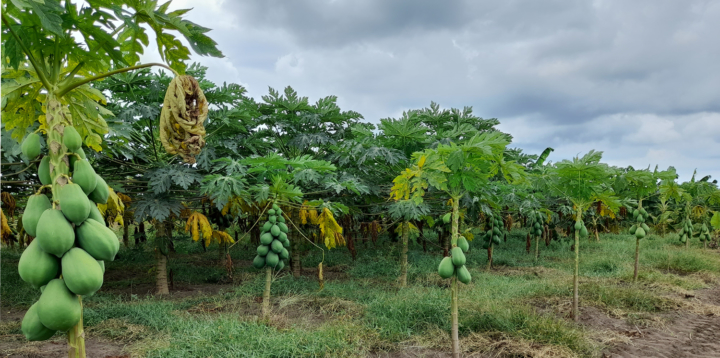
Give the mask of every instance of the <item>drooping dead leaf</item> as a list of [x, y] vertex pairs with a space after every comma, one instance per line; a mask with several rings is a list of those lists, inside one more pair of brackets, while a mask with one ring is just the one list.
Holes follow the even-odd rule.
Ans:
[[174, 78], [169, 85], [164, 99], [160, 122], [160, 139], [166, 151], [171, 154], [180, 154], [186, 163], [195, 163], [195, 156], [199, 154], [204, 145], [206, 132], [203, 124], [208, 114], [208, 103], [198, 83], [192, 76], [182, 75]]
[[189, 217], [186, 223], [185, 230], [186, 232], [190, 232], [192, 237], [193, 241], [198, 241], [200, 238], [200, 234], [202, 234], [206, 248], [208, 244], [209, 244], [213, 237], [213, 231], [212, 227], [207, 218], [202, 214], [200, 212], [194, 211]]

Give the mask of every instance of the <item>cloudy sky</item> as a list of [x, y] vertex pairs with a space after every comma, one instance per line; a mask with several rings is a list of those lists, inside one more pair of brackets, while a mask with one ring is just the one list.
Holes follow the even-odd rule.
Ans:
[[[556, 149], [550, 159], [556, 161], [595, 149], [605, 151], [604, 160], [613, 165], [638, 167], [675, 165], [683, 181], [689, 179], [694, 169], [720, 180], [720, 1], [668, 0], [609, 1], [535, 0], [518, 1], [338, 0], [242, 0], [175, 0], [175, 8], [194, 7], [188, 18], [214, 30], [210, 33], [226, 56], [222, 59], [193, 57], [209, 68], [209, 79], [220, 83], [224, 81], [243, 84], [255, 99], [267, 93], [268, 85], [279, 90], [289, 85], [312, 101], [328, 95], [337, 95], [342, 109], [359, 111], [367, 121], [378, 122], [380, 118], [397, 117], [405, 110], [425, 107], [434, 100], [444, 107], [472, 106], [479, 117], [500, 119], [501, 129], [514, 135], [514, 145], [534, 154], [549, 146]], [[149, 52], [146, 59], [157, 58]]]

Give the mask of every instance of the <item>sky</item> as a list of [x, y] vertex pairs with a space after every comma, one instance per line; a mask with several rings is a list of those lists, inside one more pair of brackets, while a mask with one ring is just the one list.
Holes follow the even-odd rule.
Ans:
[[[477, 116], [500, 119], [500, 129], [514, 136], [512, 146], [537, 155], [548, 146], [556, 149], [548, 160], [557, 161], [586, 153], [592, 149], [604, 152], [603, 162], [618, 166], [677, 168], [681, 180], [688, 180], [697, 167], [698, 176], [710, 175], [720, 180], [720, 0], [638, 0], [634, 1], [512, 0], [483, 1], [375, 0], [298, 0], [288, 1], [266, 0], [174, 0], [172, 8], [195, 8], [186, 15], [190, 20], [214, 30], [209, 33], [225, 56], [221, 59], [193, 56], [193, 60], [209, 67], [208, 78], [216, 83], [231, 82], [242, 84], [255, 99], [268, 93], [268, 86], [280, 90], [289, 85], [312, 101], [335, 94], [342, 109], [360, 112], [368, 122], [378, 123], [381, 118], [398, 118], [404, 110], [428, 107], [433, 100], [445, 108], [472, 106]], [[149, 48], [143, 60], [157, 60], [159, 56]]]

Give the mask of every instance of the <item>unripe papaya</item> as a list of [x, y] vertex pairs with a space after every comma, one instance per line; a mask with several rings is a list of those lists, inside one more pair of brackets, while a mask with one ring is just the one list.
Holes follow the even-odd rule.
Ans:
[[277, 222], [277, 217], [275, 215], [271, 215], [270, 217], [269, 215], [268, 221], [273, 224]]
[[50, 281], [58, 276], [60, 266], [57, 258], [41, 249], [38, 240], [33, 240], [28, 246], [22, 254], [18, 264], [18, 272], [22, 280], [29, 283], [37, 288], [47, 284]]
[[286, 248], [290, 248], [290, 243], [289, 239], [286, 238], [285, 240], [282, 240], [283, 247]]
[[[87, 159], [85, 152], [81, 149], [79, 149], [75, 151], [71, 151], [68, 155], [70, 167], [69, 168], [71, 172], [72, 170], [73, 172], [76, 161], [80, 160], [84, 160]], [[73, 155], [73, 154], [77, 154], [78, 155]], [[77, 157], [79, 156], [80, 158]]]
[[457, 246], [461, 248], [464, 253], [468, 252], [469, 248], [469, 244], [466, 238], [464, 237], [460, 237], [457, 242]]
[[495, 226], [493, 229], [493, 234], [495, 235], [499, 235], [497, 236], [501, 235], [500, 228], [499, 230], [498, 226]]
[[272, 226], [272, 223], [268, 222], [267, 222], [263, 225], [262, 230], [262, 231], [266, 232], [270, 230]]
[[277, 225], [273, 225], [270, 230], [270, 231], [272, 235], [278, 237], [281, 232], [280, 227]]
[[284, 241], [288, 239], [288, 238], [286, 233], [281, 232], [279, 236], [277, 237], [281, 240]]
[[273, 239], [273, 235], [270, 233], [265, 233], [261, 235], [260, 240], [261, 244], [270, 246], [269, 245], [272, 243]]
[[289, 231], [287, 225], [284, 223], [281, 222], [276, 225], [279, 227], [280, 231], [284, 233], [288, 233]]
[[253, 265], [256, 269], [260, 269], [264, 267], [265, 265], [265, 258], [259, 255], [255, 257], [253, 261]]
[[638, 215], [636, 219], [636, 222], [640, 223], [644, 223], [645, 221], [645, 219], [643, 215], [641, 214], [642, 215]]
[[52, 180], [49, 166], [50, 162], [50, 156], [44, 156], [38, 166], [38, 177], [42, 185], [49, 185]]
[[82, 309], [78, 297], [69, 290], [65, 284], [63, 279], [54, 279], [48, 283], [45, 289], [42, 293], [38, 302], [37, 313], [41, 323], [46, 327], [52, 330], [61, 331], [67, 331], [77, 324], [80, 319]]
[[542, 228], [541, 227], [540, 223], [536, 222], [535, 222], [534, 226], [533, 224], [534, 229], [538, 230]]
[[24, 139], [21, 145], [21, 150], [24, 155], [28, 157], [29, 160], [33, 160], [41, 153], [40, 136], [36, 133], [31, 133]]
[[96, 204], [94, 202], [90, 202], [90, 206], [91, 208], [90, 213], [88, 217], [88, 219], [92, 219], [97, 221], [101, 223], [105, 223], [105, 220], [98, 208]]
[[585, 225], [584, 227], [584, 224], [580, 230], [580, 237], [583, 238], [587, 238], [589, 235], [589, 233]]
[[468, 270], [465, 265], [463, 265], [457, 269], [457, 274], [458, 280], [464, 284], [469, 284], [471, 281], [471, 276]]
[[78, 240], [79, 246], [95, 259], [107, 261], [113, 261], [119, 249], [119, 240], [114, 232], [102, 223], [92, 219], [88, 219], [81, 225], [76, 228], [76, 232]]
[[282, 242], [279, 240], [276, 239], [272, 241], [271, 246], [272, 251], [278, 254], [280, 254], [284, 248], [283, 247]]
[[638, 227], [635, 233], [636, 238], [641, 239], [645, 237], [646, 235], [645, 231], [641, 226], [639, 229]]
[[270, 209], [266, 212], [270, 215], [275, 215], [275, 211], [274, 209]]
[[265, 258], [266, 267], [267, 266], [271, 267], [273, 268], [277, 266], [280, 261], [279, 256], [275, 253], [273, 251], [269, 251]]
[[63, 143], [69, 150], [74, 151], [80, 149], [82, 145], [82, 138], [74, 127], [70, 126], [65, 126], [63, 133]]
[[289, 251], [285, 248], [284, 247], [280, 253], [279, 252], [279, 257], [283, 260], [287, 260], [289, 257]]
[[438, 270], [438, 274], [444, 279], [450, 278], [454, 274], [455, 268], [453, 264], [452, 259], [449, 257], [444, 257], [439, 265]]
[[78, 295], [87, 295], [95, 292], [101, 288], [103, 281], [103, 274], [102, 269], [96, 260], [86, 252], [80, 248], [73, 248], [63, 255], [62, 260], [62, 274], [66, 285], [70, 291]]
[[95, 188], [88, 196], [93, 202], [100, 204], [106, 204], [109, 197], [109, 188], [107, 184], [104, 179], [100, 175], [96, 175], [97, 180], [97, 184]]
[[52, 204], [46, 195], [42, 194], [36, 194], [29, 196], [25, 210], [22, 217], [22, 222], [24, 230], [29, 236], [36, 237], [37, 233], [36, 229], [41, 216], [46, 210], [51, 208]]
[[648, 224], [642, 223], [641, 226], [646, 233], [649, 233], [650, 229], [647, 225]]
[[76, 161], [74, 168], [72, 179], [74, 183], [80, 186], [85, 194], [86, 195], [90, 194], [96, 188], [97, 184], [97, 175], [91, 165], [87, 160]]
[[448, 213], [444, 215], [442, 219], [445, 224], [449, 224], [452, 218], [451, 217], [451, 213]]
[[640, 214], [646, 217], [647, 217], [647, 212], [644, 208], [640, 208], [639, 211]]
[[634, 235], [638, 227], [637, 225], [632, 225], [629, 229], [629, 234]]
[[262, 244], [257, 247], [257, 255], [262, 257], [266, 256], [270, 249], [270, 247], [266, 245], [262, 245]]
[[275, 268], [278, 271], [282, 270], [285, 266], [285, 263], [281, 260]]
[[97, 261], [100, 266], [104, 275], [105, 272], [105, 265], [103, 260], [97, 260]]
[[21, 328], [22, 331], [28, 341], [41, 341], [49, 339], [57, 332], [46, 327], [40, 322], [37, 310], [38, 303], [34, 303], [27, 311], [22, 321]]
[[68, 220], [78, 225], [87, 219], [91, 210], [90, 203], [87, 199], [87, 197], [82, 188], [78, 184], [71, 183], [60, 187], [58, 194], [58, 196], [62, 212]]
[[632, 213], [633, 217], [633, 218], [637, 218], [637, 217], [640, 213], [641, 212], [637, 209], [634, 209]]
[[286, 219], [282, 216], [278, 216], [277, 222], [278, 221], [280, 223], [285, 223], [286, 221]]
[[543, 231], [541, 230], [543, 229], [538, 229], [535, 231], [535, 235], [538, 236], [542, 236]]
[[452, 263], [457, 267], [464, 265], [466, 261], [466, 258], [461, 248], [457, 247], [452, 247], [451, 252]]
[[574, 225], [574, 229], [577, 231], [581, 230], [584, 225], [583, 225], [581, 221], [576, 221]]
[[273, 208], [276, 212], [280, 210], [280, 207], [278, 205], [274, 204], [272, 206], [272, 210]]
[[73, 247], [75, 240], [75, 234], [71, 224], [66, 219], [63, 215], [60, 210], [50, 209], [44, 212], [40, 218], [37, 228], [37, 240], [41, 249], [46, 252], [54, 255], [60, 257], [66, 252]]

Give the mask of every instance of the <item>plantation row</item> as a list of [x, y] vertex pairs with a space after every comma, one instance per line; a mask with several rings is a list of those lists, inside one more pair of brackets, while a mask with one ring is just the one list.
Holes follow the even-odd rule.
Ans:
[[[471, 108], [443, 109], [433, 102], [428, 108], [406, 111], [401, 118], [382, 119], [375, 126], [356, 112], [340, 110], [333, 95], [311, 103], [288, 86], [282, 93], [272, 89], [258, 101], [245, 95], [245, 88], [236, 84], [217, 85], [205, 79], [205, 67], [186, 64], [190, 53], [172, 34], [181, 33], [198, 55], [222, 56], [204, 28], [183, 18], [184, 11], [168, 12], [166, 5], [151, 9], [121, 9], [110, 2], [95, 3], [83, 8], [48, 0], [43, 4], [15, 1], [3, 5], [3, 47], [7, 65], [2, 74], [2, 244], [25, 248], [17, 266], [21, 279], [43, 293], [24, 315], [22, 330], [28, 340], [47, 340], [58, 331], [67, 332], [70, 357], [85, 357], [82, 298], [102, 289], [106, 261], [113, 261], [122, 246], [152, 247], [156, 256], [157, 294], [169, 294], [167, 266], [175, 250], [178, 223], [205, 250], [218, 245], [219, 263], [232, 276], [231, 250], [251, 246], [257, 250], [252, 266], [264, 272], [263, 318], [268, 319], [274, 276], [287, 266], [297, 278], [309, 251], [348, 248], [355, 260], [360, 239], [376, 241], [380, 234], [388, 233], [400, 247], [398, 286], [407, 287], [409, 240], [416, 239], [426, 250], [443, 252], [437, 263], [438, 276], [450, 280], [452, 354], [459, 356], [458, 320], [459, 286], [473, 281], [465, 257], [471, 248], [487, 250], [487, 268], [492, 269], [493, 253], [501, 250], [511, 230], [527, 230], [527, 252], [539, 257], [542, 245], [564, 245], [575, 254], [572, 316], [578, 320], [581, 238], [598, 240], [601, 232], [627, 232], [635, 236], [634, 280], [638, 278], [643, 239], [650, 233], [677, 232], [683, 246], [716, 247], [720, 226], [720, 189], [708, 176], [678, 184], [675, 170], [619, 168], [602, 163], [602, 152], [592, 150], [581, 157], [550, 162], [551, 148], [536, 156], [510, 147], [512, 136], [497, 129], [498, 120], [475, 117]], [[158, 33], [158, 50], [166, 64], [139, 64], [139, 56], [148, 44], [144, 23]], [[320, 289], [324, 285], [322, 260], [317, 270]], [[162, 66], [171, 73], [150, 71], [150, 66]], [[79, 33], [86, 43], [76, 43]]]

